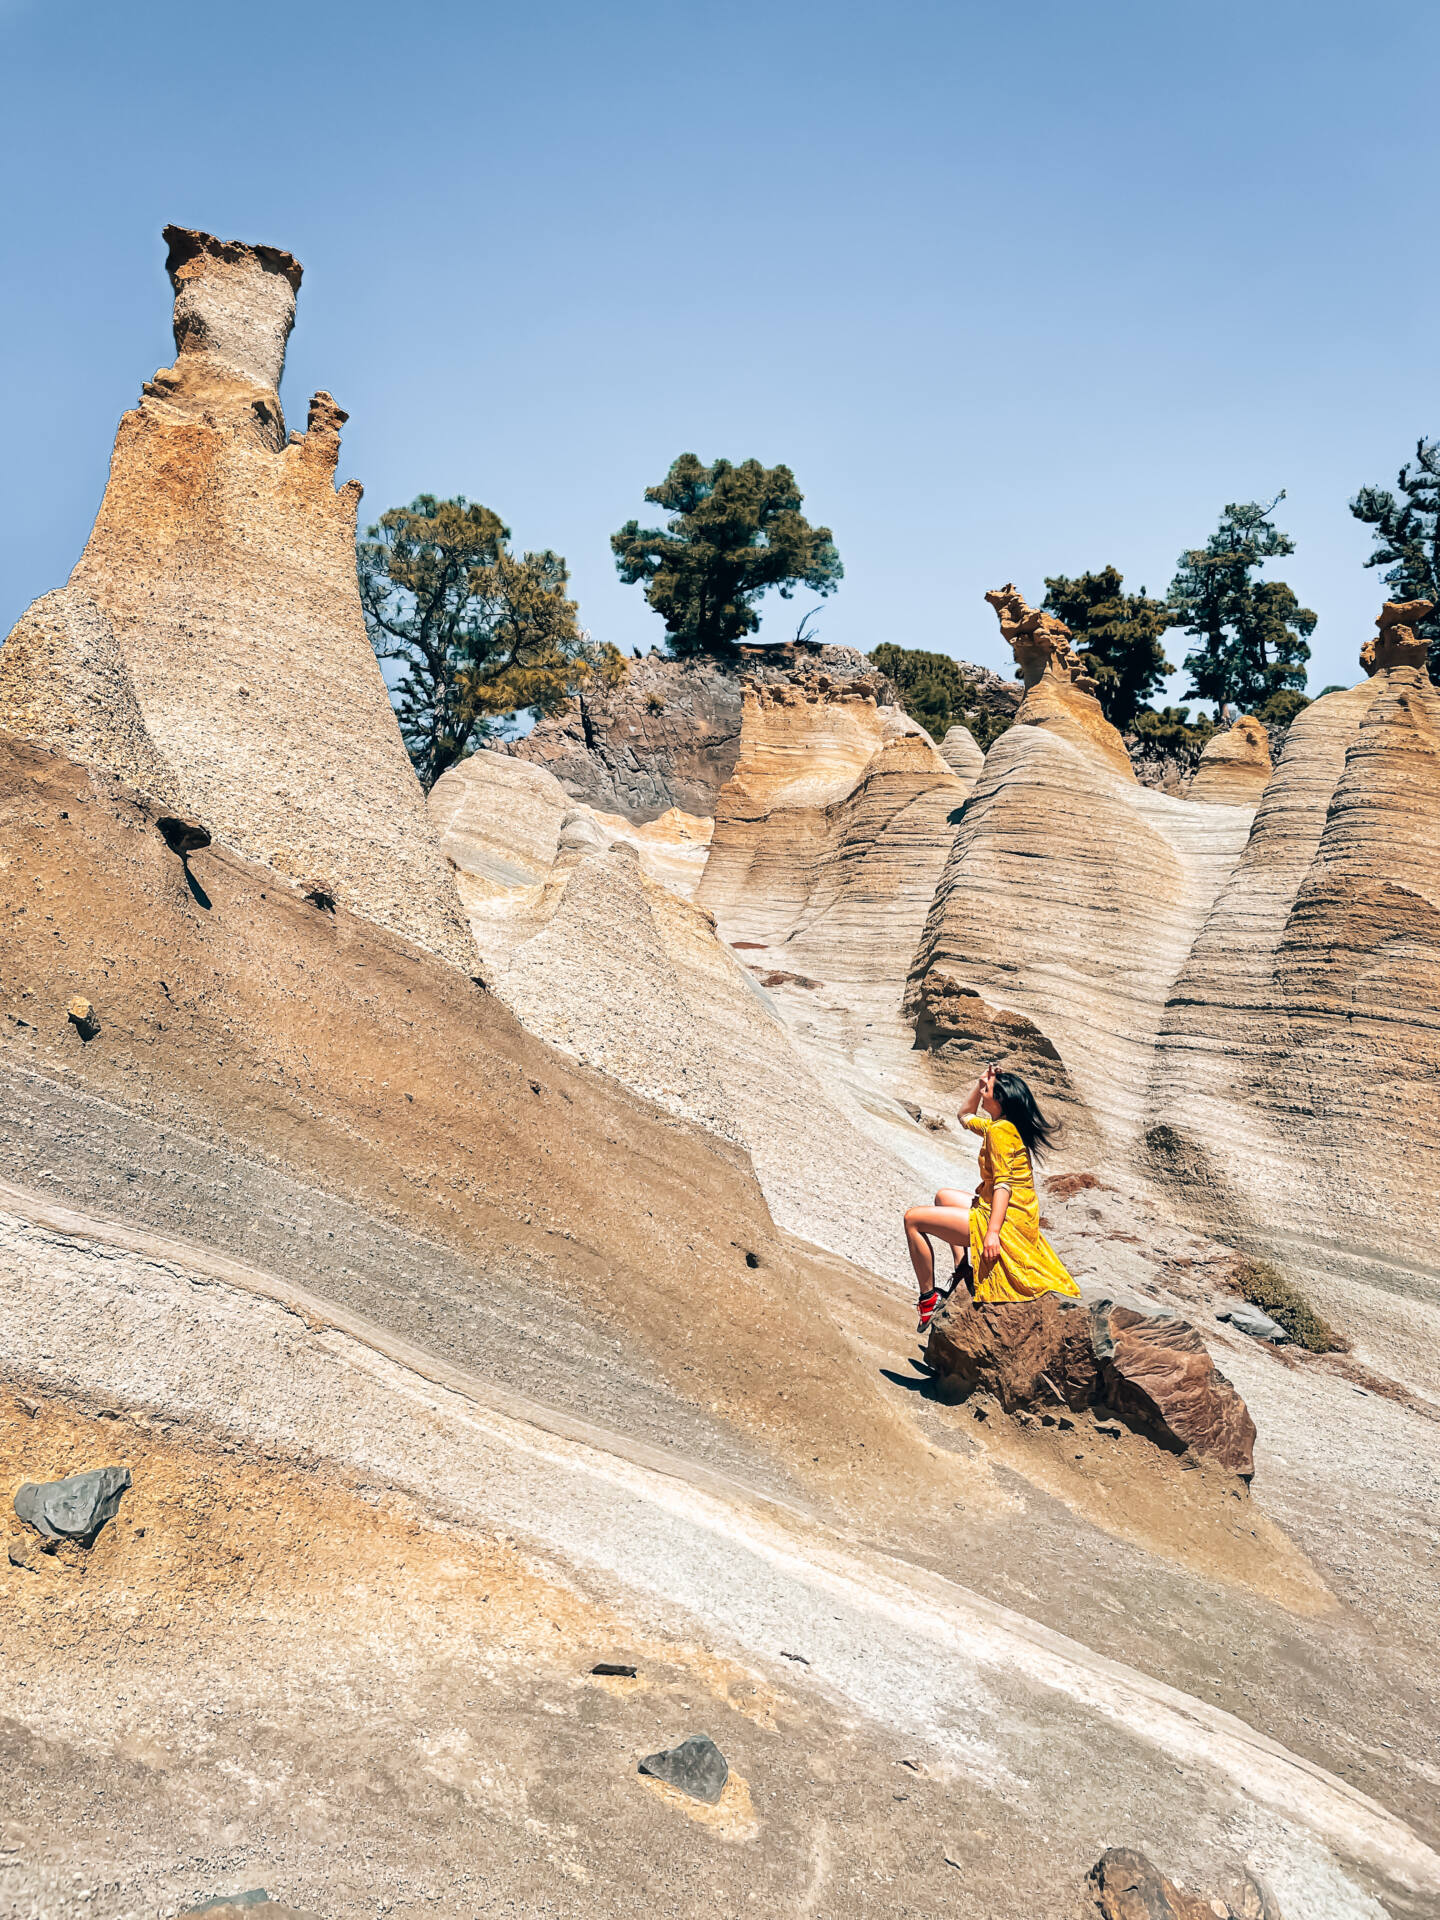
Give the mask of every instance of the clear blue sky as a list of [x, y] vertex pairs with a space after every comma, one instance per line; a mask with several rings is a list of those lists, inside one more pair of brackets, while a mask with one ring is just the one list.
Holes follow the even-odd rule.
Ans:
[[[1117, 563], [1131, 585], [1164, 590], [1181, 547], [1202, 541], [1224, 503], [1289, 491], [1279, 516], [1299, 550], [1280, 570], [1320, 616], [1310, 686], [1350, 680], [1382, 595], [1346, 500], [1363, 481], [1390, 483], [1418, 434], [1440, 432], [1434, 231], [1440, 8], [1414, 0], [1371, 9], [1327, 0], [1057, 0], [610, 4], [250, 0], [243, 6], [0, 0], [6, 393], [0, 633], [33, 596], [65, 580], [99, 501], [116, 418], [171, 353], [160, 228], [167, 220], [290, 248], [306, 267], [284, 396], [294, 425], [318, 385], [350, 409], [342, 471], [364, 480], [363, 517], [424, 491], [462, 492], [499, 510], [521, 543], [567, 555], [587, 626], [626, 648], [659, 640], [659, 622], [614, 573], [607, 539], [681, 450], [787, 462], [840, 547], [847, 577], [817, 627], [833, 643], [926, 645], [998, 666], [1006, 660], [982, 591], [1010, 579], [1038, 598], [1044, 574]], [[808, 597], [775, 607], [762, 638], [790, 632]]]

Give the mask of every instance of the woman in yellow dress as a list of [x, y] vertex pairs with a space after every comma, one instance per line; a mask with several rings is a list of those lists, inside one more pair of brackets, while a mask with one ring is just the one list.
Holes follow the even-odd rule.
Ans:
[[977, 1305], [1030, 1299], [1050, 1291], [1078, 1297], [1079, 1289], [1041, 1230], [1032, 1156], [1051, 1145], [1054, 1129], [1041, 1112], [1026, 1082], [1020, 1076], [987, 1068], [957, 1116], [968, 1130], [981, 1135], [980, 1186], [973, 1196], [942, 1188], [933, 1207], [910, 1208], [905, 1217], [907, 1242], [919, 1289], [919, 1328], [924, 1332], [938, 1304], [931, 1237], [969, 1251]]

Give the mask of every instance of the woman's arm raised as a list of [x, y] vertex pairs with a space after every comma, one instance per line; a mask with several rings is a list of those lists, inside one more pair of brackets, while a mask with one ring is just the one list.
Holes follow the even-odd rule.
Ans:
[[972, 1089], [963, 1108], [958, 1113], [956, 1117], [963, 1121], [974, 1115], [979, 1109], [982, 1099], [991, 1091], [994, 1075], [994, 1067], [986, 1068]]

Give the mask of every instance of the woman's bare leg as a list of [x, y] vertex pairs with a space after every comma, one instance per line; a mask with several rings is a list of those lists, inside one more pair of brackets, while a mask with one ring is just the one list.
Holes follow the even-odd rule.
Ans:
[[904, 1217], [908, 1248], [922, 1299], [934, 1290], [934, 1259], [930, 1241], [931, 1235], [956, 1249], [969, 1244], [969, 1205], [962, 1207], [919, 1207], [909, 1209]]
[[941, 1189], [935, 1194], [934, 1204], [936, 1208], [956, 1209], [968, 1212], [973, 1202], [973, 1193], [947, 1189]]

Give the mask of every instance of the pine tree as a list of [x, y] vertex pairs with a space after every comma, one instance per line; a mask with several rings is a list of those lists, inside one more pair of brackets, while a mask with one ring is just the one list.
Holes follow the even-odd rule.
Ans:
[[1401, 468], [1396, 482], [1401, 498], [1389, 489], [1362, 487], [1350, 504], [1352, 515], [1373, 528], [1374, 550], [1364, 565], [1389, 569], [1382, 576], [1395, 600], [1429, 599], [1437, 604], [1437, 613], [1420, 623], [1418, 633], [1429, 641], [1431, 674], [1440, 673], [1440, 440], [1417, 440], [1415, 458]]
[[646, 489], [645, 499], [672, 512], [667, 527], [643, 529], [632, 519], [610, 538], [620, 577], [627, 585], [644, 581], [646, 602], [662, 616], [673, 655], [722, 653], [760, 625], [755, 603], [772, 586], [787, 600], [802, 583], [827, 596], [844, 575], [829, 527], [814, 527], [799, 510], [804, 500], [788, 467], [765, 468], [754, 458], [738, 464], [719, 458], [708, 468], [689, 452], [678, 457], [661, 484]]
[[490, 509], [464, 500], [421, 495], [409, 508], [389, 509], [356, 545], [359, 586], [369, 637], [379, 659], [402, 662], [403, 672], [392, 694], [403, 739], [425, 789], [490, 735], [500, 718], [528, 708], [551, 713], [596, 674], [612, 683], [626, 672], [618, 649], [592, 643], [579, 627], [577, 604], [566, 597], [568, 574], [563, 558], [548, 550], [516, 557], [508, 550], [509, 531]]
[[1160, 687], [1173, 668], [1165, 656], [1161, 636], [1174, 621], [1174, 611], [1166, 602], [1150, 598], [1143, 587], [1138, 595], [1123, 593], [1123, 577], [1112, 564], [1096, 572], [1073, 577], [1046, 577], [1045, 609], [1065, 622], [1097, 683], [1098, 697], [1107, 719], [1121, 730], [1132, 727], [1138, 710]]
[[[1214, 701], [1219, 716], [1230, 706], [1267, 718], [1266, 708], [1277, 696], [1303, 690], [1310, 651], [1308, 641], [1318, 617], [1302, 606], [1286, 583], [1251, 578], [1269, 560], [1294, 553], [1294, 541], [1275, 526], [1271, 517], [1284, 492], [1267, 506], [1253, 503], [1227, 505], [1217, 528], [1204, 547], [1183, 553], [1168, 595], [1176, 620], [1198, 643], [1183, 660], [1191, 681], [1185, 697]], [[1293, 717], [1294, 699], [1286, 699], [1287, 718]]]

